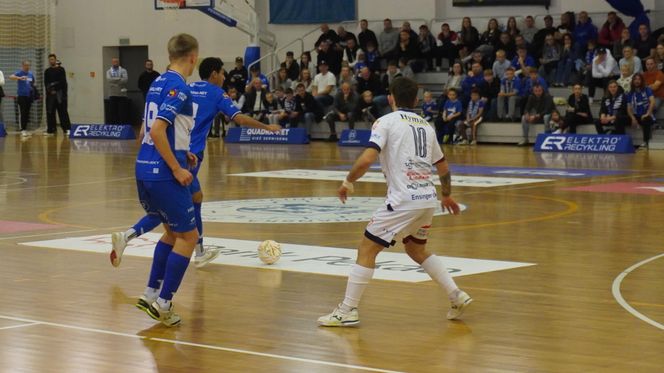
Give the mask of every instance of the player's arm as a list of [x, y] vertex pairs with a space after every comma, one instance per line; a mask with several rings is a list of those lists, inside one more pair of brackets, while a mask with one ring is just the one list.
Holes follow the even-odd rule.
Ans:
[[451, 175], [448, 164], [445, 158], [443, 158], [435, 163], [436, 168], [440, 179], [441, 184], [442, 204], [443, 209], [455, 215], [459, 214], [460, 210], [459, 206], [451, 197], [452, 188], [451, 187]]
[[272, 132], [278, 132], [281, 130], [281, 126], [277, 124], [273, 124], [267, 125], [248, 116], [247, 115], [238, 113], [232, 119], [235, 123], [243, 127], [249, 127], [261, 129], [266, 130]]
[[162, 158], [171, 170], [174, 176], [179, 183], [184, 186], [188, 185], [192, 182], [193, 178], [189, 171], [181, 167], [174, 154], [171, 148], [167, 137], [166, 130], [169, 125], [166, 121], [160, 118], [157, 118], [152, 126], [151, 126], [149, 134], [151, 137], [155, 147]]
[[339, 189], [338, 190], [338, 196], [343, 204], [347, 200], [348, 194], [354, 192], [353, 183], [362, 177], [369, 169], [374, 162], [378, 159], [379, 151], [376, 147], [367, 147], [364, 151], [358, 158]]

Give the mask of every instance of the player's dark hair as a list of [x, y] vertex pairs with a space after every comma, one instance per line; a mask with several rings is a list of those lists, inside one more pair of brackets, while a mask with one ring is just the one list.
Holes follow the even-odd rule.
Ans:
[[177, 60], [182, 58], [199, 49], [199, 45], [197, 39], [188, 34], [182, 33], [174, 36], [169, 40], [167, 48], [168, 49], [169, 59], [173, 60]]
[[413, 108], [415, 104], [419, 88], [416, 82], [409, 78], [399, 77], [394, 79], [389, 88], [390, 93], [394, 99], [395, 103], [398, 107], [409, 108]]
[[221, 59], [217, 57], [207, 57], [201, 62], [198, 69], [201, 80], [208, 80], [214, 71], [215, 72], [220, 73], [223, 66], [223, 63]]
[[58, 59], [56, 58], [58, 57], [54, 54], [52, 53], [48, 55], [49, 60], [51, 57]]

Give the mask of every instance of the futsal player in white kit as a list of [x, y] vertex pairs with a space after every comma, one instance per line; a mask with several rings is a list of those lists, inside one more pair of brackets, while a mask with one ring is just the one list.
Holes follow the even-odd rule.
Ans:
[[[451, 197], [451, 177], [447, 162], [437, 141], [435, 130], [420, 116], [411, 111], [416, 106], [418, 87], [416, 82], [407, 78], [397, 78], [391, 83], [389, 101], [394, 111], [378, 119], [373, 125], [369, 145], [357, 160], [338, 191], [339, 199], [345, 203], [349, 193], [353, 193], [353, 183], [362, 177], [376, 160], [380, 159], [381, 168], [386, 178], [388, 190], [385, 205], [376, 211], [368, 225], [358, 251], [357, 262], [351, 267], [344, 299], [333, 312], [318, 319], [318, 323], [323, 326], [351, 326], [359, 323], [358, 305], [365, 289], [373, 275], [376, 257], [383, 249], [395, 244], [394, 238], [398, 235], [403, 238], [406, 253], [425, 270], [427, 274], [446, 291], [451, 303], [447, 316], [450, 320], [458, 318], [472, 301], [470, 296], [458, 288], [440, 258], [426, 250], [427, 238], [433, 215], [439, 203], [452, 214], [457, 215], [460, 210], [458, 205]], [[438, 194], [433, 181], [433, 166], [437, 171], [441, 182], [442, 202], [438, 198]]]

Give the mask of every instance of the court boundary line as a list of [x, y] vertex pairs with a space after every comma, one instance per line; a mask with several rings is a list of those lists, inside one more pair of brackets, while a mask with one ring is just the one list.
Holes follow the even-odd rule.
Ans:
[[[161, 338], [156, 338], [134, 334], [113, 331], [102, 329], [92, 328], [30, 319], [5, 315], [0, 315], [0, 319], [29, 323], [22, 326], [42, 325], [73, 330], [131, 338], [185, 346], [249, 355], [291, 361], [335, 367], [360, 370], [364, 371], [386, 373], [403, 373], [405, 372], [363, 366], [312, 359], [302, 358], [291, 356], [260, 352], [235, 348], [204, 344], [192, 342]], [[20, 326], [11, 326], [15, 328]]]
[[32, 326], [39, 325], [41, 324], [37, 322], [32, 322], [30, 323], [21, 324], [17, 325], [13, 325], [4, 327], [0, 327], [0, 331], [7, 330], [9, 330], [19, 328]]
[[614, 280], [612, 286], [612, 293], [618, 304], [635, 317], [659, 329], [664, 330], [664, 325], [656, 321], [651, 319], [640, 312], [630, 305], [623, 297], [621, 291], [621, 285], [624, 279], [632, 272], [642, 266], [658, 259], [664, 257], [664, 253], [645, 259], [631, 266], [620, 273]]

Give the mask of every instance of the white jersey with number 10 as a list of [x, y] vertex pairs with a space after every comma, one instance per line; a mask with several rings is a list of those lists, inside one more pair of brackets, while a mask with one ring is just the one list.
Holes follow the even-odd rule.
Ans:
[[436, 188], [433, 181], [432, 166], [444, 159], [444, 155], [436, 139], [435, 130], [423, 118], [416, 114], [405, 110], [398, 110], [380, 118], [373, 124], [369, 147], [373, 147], [380, 151], [380, 159], [381, 167], [386, 179], [388, 188], [386, 204], [395, 210], [409, 210], [436, 207], [439, 203]]

